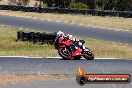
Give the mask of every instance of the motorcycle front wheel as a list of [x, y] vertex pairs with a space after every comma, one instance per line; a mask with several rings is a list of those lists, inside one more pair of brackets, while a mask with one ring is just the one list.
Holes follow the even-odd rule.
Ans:
[[86, 48], [87, 49], [90, 51], [84, 51], [84, 56], [83, 57], [88, 60], [93, 60], [94, 59], [94, 55], [92, 51], [90, 49]]
[[58, 51], [59, 55], [64, 59], [71, 59], [71, 55], [69, 49], [68, 49], [65, 47], [61, 48], [59, 48]]

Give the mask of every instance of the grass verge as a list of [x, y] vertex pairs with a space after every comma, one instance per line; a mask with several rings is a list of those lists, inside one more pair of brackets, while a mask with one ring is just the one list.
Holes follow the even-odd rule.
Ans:
[[12, 56], [36, 56], [36, 57], [39, 56], [45, 56], [43, 57], [52, 56], [56, 56], [58, 55], [56, 51], [55, 50], [53, 45], [34, 45], [33, 43], [27, 42], [21, 42], [23, 41], [16, 42], [17, 32], [18, 31], [33, 31], [35, 30], [24, 29], [12, 27], [8, 27], [8, 26], [1, 25], [0, 28], [0, 55], [3, 56], [7, 55]]
[[0, 14], [2, 14], [14, 16], [18, 16], [29, 17], [41, 19], [55, 20], [55, 21], [57, 20], [70, 23], [83, 24], [85, 25], [96, 26], [110, 28], [119, 29], [132, 31], [132, 18], [128, 18], [116, 17], [110, 17], [108, 16], [104, 17], [98, 16], [82, 15], [66, 14], [60, 14], [46, 13], [42, 13], [28, 12], [12, 11], [4, 10], [0, 10]]
[[[20, 42], [22, 41], [16, 42], [16, 35], [17, 31], [23, 30], [24, 31], [34, 31], [29, 29], [24, 29], [12, 27], [1, 25], [0, 26], [0, 56], [8, 56], [6, 55], [13, 56], [30, 56], [34, 57], [32, 56], [39, 57], [46, 57], [59, 56], [57, 51], [55, 50], [53, 45], [36, 45], [38, 44], [34, 45], [33, 43], [27, 42]], [[96, 58], [97, 57], [105, 57], [103, 58], [108, 57], [121, 58], [132, 58], [132, 45], [126, 45], [118, 43], [113, 43], [109, 41], [95, 40], [88, 38], [78, 38], [80, 39], [84, 39], [86, 42], [86, 46], [89, 47], [94, 53]]]

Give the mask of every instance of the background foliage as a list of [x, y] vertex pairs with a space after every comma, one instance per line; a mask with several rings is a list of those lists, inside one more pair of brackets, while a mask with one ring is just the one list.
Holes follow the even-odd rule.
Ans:
[[[67, 8], [72, 8], [85, 9], [89, 8], [89, 9], [104, 10], [110, 10], [123, 11], [127, 10], [129, 11], [131, 10], [132, 12], [132, 0], [36, 0], [39, 1], [44, 4], [46, 4], [47, 7], [52, 7]], [[29, 0], [18, 0], [20, 1], [26, 5], [27, 4], [31, 1]], [[9, 0], [12, 1], [17, 1], [15, 0]]]

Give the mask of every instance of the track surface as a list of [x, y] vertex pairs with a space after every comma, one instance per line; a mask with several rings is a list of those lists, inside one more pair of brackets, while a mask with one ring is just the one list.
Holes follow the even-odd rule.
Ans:
[[[60, 73], [67, 74], [75, 76], [77, 72], [76, 71], [79, 66], [83, 66], [88, 73], [126, 73], [132, 75], [132, 68], [131, 70], [132, 64], [132, 60], [125, 60], [121, 59], [111, 60], [112, 59], [102, 60], [104, 59], [90, 61], [84, 60], [71, 60], [51, 59], [43, 59], [37, 58], [39, 59], [33, 58], [14, 58], [4, 57], [0, 57], [0, 73], [4, 73], [23, 74], [34, 74], [38, 73], [43, 74], [56, 74]], [[86, 27], [75, 25], [53, 22], [38, 20], [30, 19], [26, 18], [22, 18], [6, 16], [0, 15], [0, 24], [5, 24], [13, 26], [29, 28], [37, 29], [54, 32], [55, 31], [59, 31], [59, 30], [78, 36], [85, 37], [89, 37], [97, 39], [108, 40], [112, 41], [125, 43], [130, 44], [132, 44], [132, 32], [116, 31], [111, 30], [107, 30], [99, 28]], [[75, 79], [70, 79], [72, 80], [60, 80], [40, 81], [33, 81], [29, 82], [21, 83], [10, 85], [11, 84], [5, 85], [0, 85], [0, 88], [59, 88], [57, 87], [64, 88], [80, 88], [80, 86], [76, 83]], [[81, 87], [84, 88], [130, 88], [132, 87], [132, 83], [128, 84], [124, 84], [120, 85], [119, 84], [99, 85], [101, 84], [95, 85], [91, 84]]]
[[132, 44], [132, 32], [120, 31], [108, 30], [101, 28], [97, 28], [81, 26], [74, 24], [67, 24], [59, 22], [50, 21], [34, 19], [18, 17], [8, 16], [0, 15], [0, 24], [4, 24], [13, 26], [29, 28], [40, 30], [55, 32], [60, 30], [73, 35], [77, 36], [86, 37], [90, 37], [96, 39], [107, 40], [115, 42], [119, 42], [128, 44]]
[[59, 59], [47, 58], [49, 59], [43, 58], [37, 58], [39, 59], [33, 58], [25, 58], [5, 57], [0, 57], [0, 72], [12, 73], [17, 74], [25, 74], [38, 73], [38, 72], [42, 74], [52, 74], [61, 73], [75, 75], [76, 73], [77, 68], [80, 66], [84, 67], [85, 70], [89, 73], [127, 73], [132, 74], [132, 68], [131, 70], [132, 64], [132, 60], [114, 59], [96, 59], [91, 61], [85, 60], [62, 60], [61, 58]]
[[131, 88], [132, 87], [132, 83], [128, 84], [87, 84], [83, 86], [81, 86], [77, 84], [75, 79], [72, 79], [68, 80], [55, 80], [41, 81], [34, 81], [21, 83], [10, 85], [4, 85], [0, 86], [0, 88]]
[[11, 57], [13, 58], [5, 57], [1, 57], [0, 60], [0, 72], [12, 73], [17, 74], [24, 74], [39, 73], [37, 72], [44, 74], [42, 73], [49, 74], [62, 73], [66, 74], [75, 75], [77, 73], [76, 71], [79, 66], [83, 66], [89, 74], [90, 73], [127, 73], [132, 74], [132, 68], [131, 70], [132, 64], [132, 60], [114, 59], [96, 59], [92, 61], [84, 60], [69, 60], [55, 59], [37, 58], [19, 58]]
[[[132, 64], [132, 60], [114, 59], [96, 59], [92, 61], [82, 60], [68, 60], [56, 59], [36, 58], [13, 58], [5, 57], [1, 57], [0, 60], [0, 73], [5, 73], [24, 74], [35, 74], [39, 72], [41, 74], [49, 74], [62, 73], [71, 75], [76, 76], [77, 72], [76, 71], [79, 66], [83, 66], [87, 72], [88, 73], [124, 73], [132, 75], [132, 68], [131, 70]], [[33, 81], [21, 83], [4, 85], [0, 85], [0, 88], [59, 88], [79, 88], [81, 87], [77, 84], [75, 79], [71, 79], [69, 80], [58, 80], [40, 81]], [[83, 88], [130, 88], [132, 87], [132, 83], [128, 84], [120, 84], [122, 85], [116, 84], [107, 84], [103, 85], [99, 84], [89, 84], [82, 87]]]

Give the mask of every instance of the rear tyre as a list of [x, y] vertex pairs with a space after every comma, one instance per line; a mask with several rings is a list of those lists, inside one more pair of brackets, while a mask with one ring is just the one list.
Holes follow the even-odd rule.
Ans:
[[67, 59], [71, 59], [70, 55], [71, 56], [69, 49], [68, 49], [64, 47], [65, 48], [59, 48], [58, 51], [59, 55], [64, 59], [69, 60]]
[[90, 49], [86, 48], [87, 49], [90, 51], [84, 51], [84, 56], [83, 57], [88, 60], [93, 60], [94, 59], [94, 55], [92, 51]]

